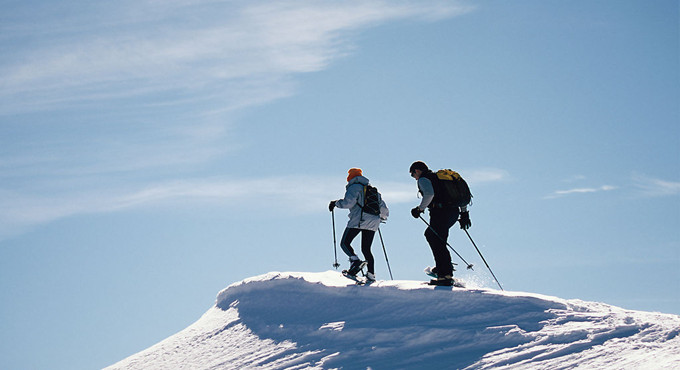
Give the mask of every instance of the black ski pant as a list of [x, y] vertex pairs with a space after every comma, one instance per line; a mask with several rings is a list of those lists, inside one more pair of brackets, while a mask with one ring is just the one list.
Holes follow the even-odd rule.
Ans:
[[374, 258], [371, 252], [371, 246], [375, 235], [375, 231], [358, 229], [356, 228], [346, 228], [343, 234], [340, 245], [343, 251], [350, 257], [356, 255], [353, 249], [350, 245], [354, 239], [360, 232], [362, 233], [361, 242], [361, 250], [365, 260], [367, 263], [367, 268], [368, 272], [374, 273]]
[[437, 274], [441, 277], [448, 275], [452, 275], [453, 271], [451, 256], [447, 247], [447, 241], [449, 234], [449, 229], [458, 221], [459, 213], [457, 206], [452, 208], [430, 208], [430, 225], [425, 232], [425, 237], [429, 244], [433, 254], [436, 265]]

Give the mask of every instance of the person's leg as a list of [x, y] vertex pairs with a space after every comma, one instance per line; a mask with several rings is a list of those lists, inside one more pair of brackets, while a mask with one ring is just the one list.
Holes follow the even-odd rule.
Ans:
[[355, 252], [351, 246], [351, 243], [361, 230], [357, 229], [351, 228], [346, 228], [341, 239], [340, 246], [344, 253], [349, 257], [356, 256]]
[[458, 213], [457, 209], [434, 209], [430, 211], [430, 225], [425, 232], [425, 236], [431, 248], [436, 265], [436, 270], [439, 277], [451, 276], [453, 274], [451, 256], [447, 247], [447, 241], [450, 227], [457, 221]]
[[350, 262], [350, 266], [348, 270], [345, 270], [351, 275], [355, 275], [360, 271], [362, 261], [355, 253], [353, 248], [351, 247], [351, 243], [361, 230], [354, 228], [346, 228], [341, 241], [341, 248], [349, 257]]
[[375, 231], [367, 230], [362, 230], [362, 253], [367, 264], [367, 271], [374, 274], [374, 258], [371, 252], [371, 246], [375, 235]]

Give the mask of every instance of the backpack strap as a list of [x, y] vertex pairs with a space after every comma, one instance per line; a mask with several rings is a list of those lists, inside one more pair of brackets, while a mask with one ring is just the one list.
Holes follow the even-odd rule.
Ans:
[[362, 185], [364, 184], [356, 183], [363, 186], [362, 187], [363, 189], [361, 194], [363, 198], [363, 201], [364, 205], [362, 205], [359, 203], [359, 199], [357, 199], [357, 205], [359, 205], [361, 210], [359, 222], [359, 228], [361, 225], [361, 223], [363, 220], [364, 207], [366, 202], [366, 197], [367, 185]]

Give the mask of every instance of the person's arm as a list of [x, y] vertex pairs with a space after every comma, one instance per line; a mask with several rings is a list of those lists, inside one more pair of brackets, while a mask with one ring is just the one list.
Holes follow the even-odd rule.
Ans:
[[421, 192], [423, 197], [419, 206], [418, 207], [421, 211], [425, 211], [428, 205], [429, 206], [432, 201], [434, 197], [434, 189], [432, 183], [428, 178], [424, 177], [420, 177], [418, 180], [418, 186]]
[[346, 209], [352, 208], [358, 201], [359, 196], [359, 192], [363, 190], [363, 186], [360, 184], [354, 184], [349, 186], [346, 191], [343, 199], [337, 200], [334, 205], [339, 208]]

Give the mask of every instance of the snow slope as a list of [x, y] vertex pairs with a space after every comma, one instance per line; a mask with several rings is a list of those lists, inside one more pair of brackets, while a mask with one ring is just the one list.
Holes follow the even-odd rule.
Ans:
[[239, 369], [246, 368], [279, 369], [339, 368], [352, 369], [415, 369], [429, 367], [483, 369], [506, 365], [510, 368], [553, 369], [570, 368], [653, 369], [680, 369], [680, 316], [627, 310], [600, 303], [563, 299], [535, 294], [478, 289], [432, 287], [411, 281], [380, 281], [370, 286], [358, 286], [336, 271], [321, 273], [272, 272], [233, 284], [219, 293], [215, 305], [191, 326], [153, 346], [113, 365], [107, 369]]

